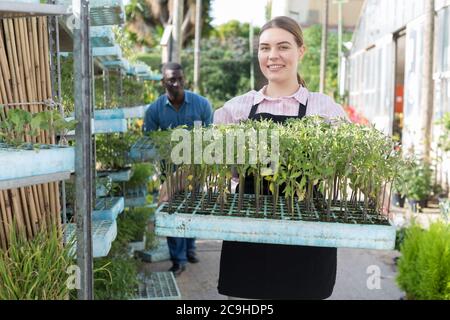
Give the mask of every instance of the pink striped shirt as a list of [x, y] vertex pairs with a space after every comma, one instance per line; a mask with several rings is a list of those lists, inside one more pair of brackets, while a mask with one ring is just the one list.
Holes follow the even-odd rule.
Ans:
[[342, 117], [348, 120], [346, 113], [341, 106], [333, 101], [333, 99], [326, 95], [308, 91], [305, 87], [300, 87], [299, 90], [290, 96], [275, 98], [268, 97], [264, 94], [266, 86], [259, 91], [253, 90], [243, 95], [234, 98], [226, 102], [223, 107], [215, 111], [214, 116], [214, 123], [218, 124], [225, 123], [237, 123], [248, 118], [252, 105], [260, 104], [256, 113], [268, 113], [276, 115], [297, 116], [299, 109], [299, 103], [307, 104], [306, 116], [317, 115], [327, 118], [333, 118]]

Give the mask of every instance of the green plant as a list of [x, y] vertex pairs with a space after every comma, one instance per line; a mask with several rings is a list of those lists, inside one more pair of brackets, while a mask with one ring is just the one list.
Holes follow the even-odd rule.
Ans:
[[397, 282], [401, 289], [406, 292], [408, 299], [433, 300], [448, 299], [450, 294], [450, 226], [442, 222], [437, 222], [430, 225], [429, 230], [423, 230], [416, 223], [407, 229], [405, 238], [401, 247], [401, 256], [398, 265], [398, 271]]
[[132, 165], [133, 170], [133, 174], [129, 181], [125, 183], [125, 187], [126, 189], [131, 188], [137, 188], [141, 186], [149, 183], [150, 178], [154, 173], [154, 168], [152, 164], [148, 163], [137, 163]]
[[431, 193], [432, 188], [432, 184], [431, 180], [432, 172], [429, 165], [421, 161], [417, 161], [406, 168], [405, 173], [405, 187], [406, 191], [405, 193], [408, 199], [417, 201], [422, 200], [426, 200]]
[[42, 229], [33, 239], [29, 240], [22, 234], [14, 232], [10, 232], [10, 245], [7, 251], [0, 250], [0, 300], [59, 300], [68, 299], [70, 291], [67, 281], [69, 276], [68, 271], [70, 266], [74, 264], [74, 257], [70, 254], [74, 242], [70, 242], [64, 246], [62, 244], [62, 239], [56, 227], [52, 227], [49, 231]]
[[450, 151], [450, 112], [448, 112], [444, 114], [444, 116], [436, 123], [442, 125], [442, 132], [440, 137], [439, 138], [439, 147], [446, 152]]
[[[69, 130], [73, 130], [76, 124], [75, 120], [66, 121], [57, 110], [49, 110], [35, 113], [31, 113], [22, 109], [9, 109], [6, 113], [6, 119], [0, 122], [0, 141], [13, 146], [20, 146], [27, 142], [24, 136], [28, 136], [30, 141], [36, 141], [35, 139], [40, 135], [41, 131], [47, 131], [50, 135], [59, 134], [64, 134]], [[4, 107], [0, 105], [0, 113]]]
[[97, 300], [126, 300], [135, 297], [138, 284], [138, 264], [136, 260], [123, 255], [110, 255], [107, 257], [94, 260], [94, 269], [101, 269], [94, 274], [94, 298]]
[[140, 137], [132, 132], [125, 133], [118, 133], [102, 135], [96, 135], [96, 150], [97, 168], [104, 170], [117, 170], [125, 167], [129, 165], [130, 161], [128, 158], [128, 154], [132, 146], [137, 140]]
[[[232, 166], [227, 163], [229, 157], [235, 162], [240, 154], [244, 158], [235, 167], [238, 173], [241, 187], [246, 176], [253, 175], [255, 184], [255, 215], [259, 214], [262, 207], [261, 198], [263, 191], [264, 179], [268, 181], [273, 200], [272, 205], [274, 215], [276, 214], [280, 190], [284, 195], [288, 212], [294, 216], [296, 202], [303, 202], [308, 210], [312, 211], [312, 207], [327, 214], [327, 220], [331, 219], [332, 211], [339, 207], [339, 212], [346, 215], [349, 211], [363, 207], [365, 223], [369, 212], [383, 213], [384, 197], [389, 193], [388, 186], [397, 180], [405, 164], [395, 142], [373, 127], [354, 124], [339, 119], [327, 120], [317, 116], [288, 121], [286, 125], [277, 124], [270, 121], [249, 121], [231, 125], [217, 125], [212, 128], [195, 128], [187, 133], [190, 137], [191, 152], [174, 171], [171, 154], [173, 143], [170, 138], [171, 131], [154, 131], [150, 135], [161, 157], [162, 172], [176, 172], [165, 176], [169, 197], [169, 212], [171, 211], [173, 196], [184, 194], [185, 199], [190, 198], [188, 207], [193, 208], [195, 199], [199, 198], [202, 210], [213, 201], [213, 193], [218, 194], [215, 200], [220, 206], [220, 213], [224, 210], [230, 190], [230, 180], [232, 176]], [[195, 164], [194, 148], [196, 131], [203, 137], [203, 157], [209, 154], [213, 157], [212, 162]], [[246, 139], [230, 150], [227, 141], [227, 132], [239, 133]], [[279, 159], [261, 159], [261, 151], [270, 156], [272, 149]], [[243, 191], [240, 187], [238, 209], [242, 210]], [[279, 138], [279, 145], [272, 145], [272, 135]], [[184, 182], [182, 189], [177, 184], [180, 180]], [[261, 140], [261, 135], [271, 138]], [[259, 161], [253, 158], [258, 154]], [[266, 168], [270, 163], [272, 170]]]

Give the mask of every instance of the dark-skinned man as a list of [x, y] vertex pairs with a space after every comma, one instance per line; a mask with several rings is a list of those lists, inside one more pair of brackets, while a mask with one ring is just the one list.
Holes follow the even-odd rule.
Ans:
[[[206, 98], [192, 92], [184, 89], [184, 74], [181, 65], [177, 63], [169, 62], [163, 65], [162, 72], [163, 77], [161, 81], [166, 93], [162, 95], [155, 101], [151, 104], [146, 112], [144, 122], [144, 131], [148, 132], [153, 130], [173, 128], [183, 125], [192, 127], [196, 124], [201, 122], [203, 126], [207, 126], [212, 123], [212, 109], [211, 105]], [[195, 239], [189, 238], [182, 238], [168, 237], [167, 240], [172, 263], [170, 270], [177, 276], [185, 270], [187, 262], [196, 263], [200, 260], [196, 257], [195, 246]]]

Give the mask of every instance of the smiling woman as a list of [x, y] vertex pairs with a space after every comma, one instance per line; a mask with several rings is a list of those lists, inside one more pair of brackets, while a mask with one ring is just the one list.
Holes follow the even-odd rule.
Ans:
[[[337, 248], [311, 247], [288, 245], [264, 244], [245, 242], [223, 241], [220, 265], [219, 286], [219, 293], [234, 297], [257, 299], [325, 299], [332, 294], [336, 277]], [[344, 110], [326, 95], [307, 91], [305, 83], [297, 72], [299, 63], [305, 52], [302, 30], [295, 20], [284, 16], [274, 18], [262, 27], [259, 40], [258, 55], [260, 69], [269, 83], [259, 91], [252, 91], [228, 101], [222, 108], [217, 110], [214, 115], [214, 123], [238, 123], [245, 119], [262, 120], [270, 120], [283, 124], [289, 119], [315, 115], [328, 119], [338, 117], [347, 118]], [[245, 194], [258, 194], [260, 190], [258, 186], [261, 179], [258, 175], [246, 174], [246, 179], [241, 180], [237, 190], [243, 188]], [[262, 194], [270, 194], [265, 186]]]

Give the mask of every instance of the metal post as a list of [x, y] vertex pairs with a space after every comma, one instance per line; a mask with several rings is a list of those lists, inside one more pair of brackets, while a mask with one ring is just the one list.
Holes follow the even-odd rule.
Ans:
[[253, 21], [250, 22], [249, 31], [249, 40], [250, 60], [250, 84], [251, 90], [254, 90], [255, 86], [254, 67], [254, 34]]
[[91, 126], [92, 110], [92, 104], [91, 92], [92, 88], [91, 77], [92, 79], [91, 68], [89, 38], [89, 0], [81, 0], [78, 5], [73, 8], [75, 17], [74, 38], [74, 70], [75, 82], [74, 87], [76, 130], [76, 150], [75, 159], [76, 189], [75, 214], [77, 226], [77, 262], [80, 269], [81, 281], [81, 287], [78, 293], [79, 300], [89, 300], [93, 299], [93, 263], [92, 240], [92, 231], [91, 218], [93, 206], [92, 195], [92, 183], [93, 179], [91, 166], [92, 162], [92, 130]]
[[433, 78], [434, 43], [435, 13], [435, 0], [425, 1], [425, 22], [423, 43], [424, 49], [424, 58], [422, 70], [421, 102], [420, 104], [421, 110], [423, 146], [423, 156], [425, 161], [431, 164], [431, 133], [433, 114], [434, 85]]
[[182, 41], [181, 28], [183, 19], [184, 7], [184, 0], [174, 0], [173, 5], [173, 13], [174, 11], [173, 19], [173, 23], [174, 27], [173, 32], [173, 44], [172, 48], [171, 61], [179, 63], [181, 62], [181, 55]]
[[326, 69], [327, 55], [328, 27], [328, 22], [329, 4], [329, 0], [323, 0], [324, 2], [323, 16], [322, 31], [322, 42], [321, 53], [320, 76], [320, 93], [324, 93], [325, 92], [326, 82]]
[[341, 79], [342, 65], [342, 60], [341, 62], [343, 55], [342, 51], [343, 33], [343, 21], [342, 12], [343, 4], [348, 2], [348, 0], [334, 0], [333, 3], [338, 5], [338, 79], [339, 91], [342, 97], [341, 91], [342, 93], [341, 86], [344, 86], [343, 85], [340, 80]]
[[196, 11], [195, 34], [195, 38], [194, 61], [194, 92], [199, 93], [200, 69], [200, 52], [201, 30], [201, 10], [202, 12], [201, 4], [202, 0], [196, 0]]

